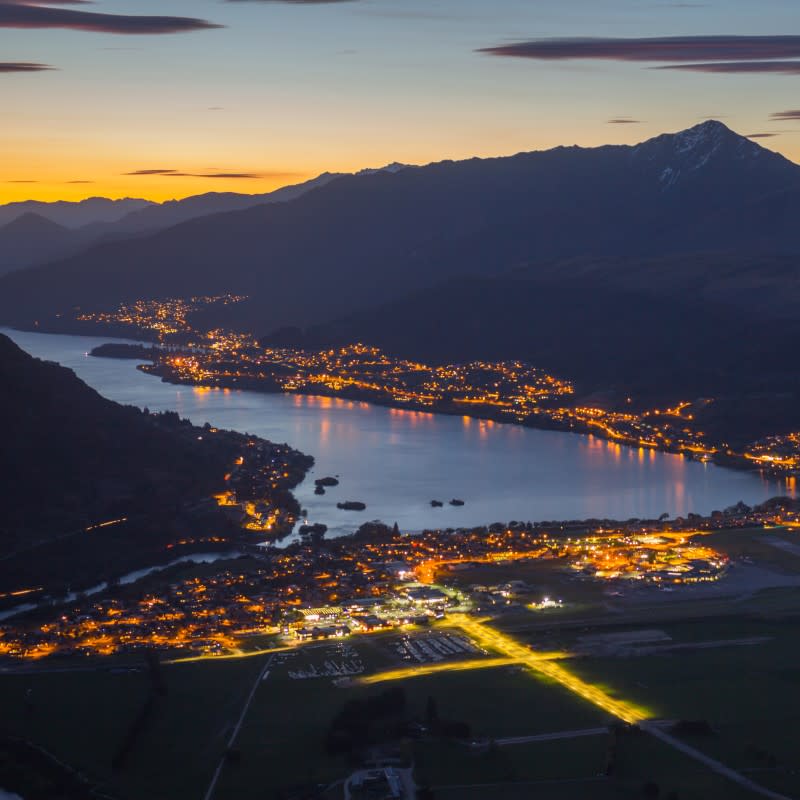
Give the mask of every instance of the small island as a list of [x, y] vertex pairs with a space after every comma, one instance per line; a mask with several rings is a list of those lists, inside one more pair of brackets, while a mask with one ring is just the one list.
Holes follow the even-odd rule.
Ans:
[[92, 357], [136, 360], [155, 361], [156, 357], [155, 348], [148, 346], [138, 344], [118, 343], [107, 343], [94, 347], [89, 353]]
[[352, 511], [362, 511], [366, 510], [366, 504], [362, 502], [356, 501], [347, 501], [343, 502], [337, 503], [337, 508], [341, 510]]
[[456, 498], [449, 500], [449, 504], [452, 506], [460, 507], [465, 505], [464, 501], [460, 499], [454, 499]]
[[430, 506], [436, 508], [443, 507], [443, 502], [438, 500], [431, 500], [430, 502]]

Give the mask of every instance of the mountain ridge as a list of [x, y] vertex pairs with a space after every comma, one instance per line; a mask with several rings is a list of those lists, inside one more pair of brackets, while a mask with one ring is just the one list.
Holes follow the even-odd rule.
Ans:
[[[151, 235], [97, 245], [70, 259], [7, 276], [0, 281], [0, 320], [24, 325], [72, 307], [112, 309], [117, 303], [140, 298], [233, 293], [249, 295], [250, 301], [226, 309], [214, 322], [261, 332], [288, 324], [315, 324], [459, 275], [492, 276], [558, 259], [623, 257], [640, 258], [691, 252], [764, 252], [766, 237], [771, 254], [800, 253], [800, 235], [790, 213], [800, 201], [800, 166], [712, 121], [635, 145], [609, 145], [598, 148], [561, 148], [487, 159], [444, 161], [400, 171], [341, 177], [289, 201], [192, 219]], [[664, 176], [668, 168], [681, 174], [664, 192]], [[33, 287], [45, 283], [49, 290], [31, 299]]]

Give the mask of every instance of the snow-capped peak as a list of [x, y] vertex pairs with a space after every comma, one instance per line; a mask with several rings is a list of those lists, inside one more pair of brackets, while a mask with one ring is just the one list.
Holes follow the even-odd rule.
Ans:
[[399, 162], [393, 162], [391, 163], [379, 168], [365, 168], [354, 174], [357, 175], [373, 175], [379, 173], [387, 173], [394, 174], [406, 169], [410, 166]]
[[709, 120], [682, 131], [672, 134], [664, 134], [642, 143], [633, 148], [632, 155], [634, 159], [650, 162], [659, 169], [658, 180], [664, 190], [676, 185], [682, 177], [703, 169], [716, 158], [723, 156], [728, 159], [743, 160], [758, 158], [764, 151], [759, 145], [739, 135], [717, 120]]

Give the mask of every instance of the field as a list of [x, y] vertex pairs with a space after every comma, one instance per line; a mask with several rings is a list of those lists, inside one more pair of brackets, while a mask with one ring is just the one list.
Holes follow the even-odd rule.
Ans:
[[162, 668], [167, 690], [121, 768], [114, 771], [110, 765], [132, 723], [145, 702], [149, 689], [146, 672], [112, 674], [108, 671], [62, 672], [33, 675], [7, 675], [0, 677], [0, 703], [3, 709], [0, 731], [31, 740], [122, 797], [159, 799], [200, 797], [213, 771], [214, 761], [224, 748], [224, 734], [241, 707], [257, 672], [263, 667], [263, 658], [221, 662], [199, 662]]
[[[328, 754], [325, 741], [333, 720], [344, 706], [401, 685], [406, 696], [402, 722], [424, 724], [431, 697], [441, 719], [470, 726], [464, 742], [440, 735], [404, 736], [395, 747], [400, 758], [413, 762], [418, 783], [432, 787], [437, 800], [552, 798], [632, 799], [642, 797], [645, 784], [658, 784], [659, 796], [695, 800], [734, 800], [757, 796], [646, 733], [611, 736], [609, 715], [557, 683], [513, 664], [447, 672], [448, 664], [498, 656], [467, 651], [421, 661], [403, 649], [401, 633], [385, 633], [293, 647], [281, 653], [262, 653], [240, 658], [198, 658], [160, 666], [164, 685], [121, 762], [111, 767], [151, 694], [151, 678], [143, 663], [136, 672], [119, 669], [128, 659], [68, 661], [45, 666], [53, 671], [0, 674], [0, 734], [34, 742], [120, 800], [202, 800], [218, 765], [223, 763], [213, 800], [286, 800], [321, 787], [323, 797], [342, 800], [342, 780], [353, 767], [347, 756]], [[800, 723], [800, 669], [796, 665], [796, 643], [800, 637], [800, 587], [786, 586], [727, 595], [656, 594], [634, 601], [602, 593], [597, 585], [567, 580], [564, 591], [574, 590], [572, 609], [538, 613], [519, 607], [502, 614], [490, 625], [538, 651], [583, 653], [560, 662], [569, 672], [616, 699], [643, 707], [654, 719], [707, 721], [713, 732], [683, 738], [696, 749], [787, 797], [800, 797], [800, 760], [794, 733]], [[793, 555], [750, 531], [714, 534], [737, 560], [752, 558], [787, 577], [795, 577]], [[408, 634], [422, 644], [456, 632], [457, 616], [449, 621]], [[403, 668], [403, 677], [363, 685], [360, 678]], [[492, 579], [515, 579], [514, 565], [492, 565]], [[253, 691], [232, 752], [224, 759], [229, 739]], [[247, 649], [268, 648], [278, 643], [272, 636], [247, 641]], [[557, 586], [560, 576], [549, 568], [540, 574], [542, 585]], [[458, 573], [459, 581], [484, 581], [476, 574]], [[642, 630], [657, 634], [656, 641], [638, 641]], [[793, 533], [774, 531], [782, 540], [794, 544]], [[524, 579], [535, 582], [534, 572], [526, 567]], [[521, 744], [502, 741], [512, 737], [527, 737]], [[561, 733], [564, 738], [529, 739]], [[4, 756], [0, 748], [0, 789]]]
[[635, 701], [647, 702], [658, 716], [670, 719], [706, 719], [714, 730], [713, 735], [692, 738], [692, 745], [740, 771], [752, 771], [760, 783], [793, 796], [800, 795], [800, 759], [794, 734], [800, 721], [800, 670], [796, 665], [796, 646], [800, 625], [797, 620], [769, 621], [730, 619], [661, 627], [676, 640], [699, 644], [716, 640], [734, 640], [739, 637], [762, 636], [768, 639], [758, 645], [690, 649], [668, 654], [626, 659], [584, 659], [573, 661], [571, 668], [586, 679], [608, 682]]
[[[120, 770], [111, 770], [111, 762], [149, 690], [146, 672], [79, 671], [0, 676], [3, 732], [30, 739], [84, 772], [118, 796], [132, 800], [202, 798], [254, 682], [268, 664], [269, 673], [258, 685], [236, 743], [237, 757], [225, 763], [214, 797], [220, 800], [292, 797], [292, 786], [329, 785], [325, 797], [341, 797], [340, 782], [350, 769], [346, 757], [326, 755], [325, 738], [333, 716], [351, 699], [372, 696], [394, 683], [337, 688], [330, 677], [293, 681], [289, 673], [332, 658], [339, 644], [305, 646], [296, 654], [224, 660], [209, 659], [161, 667], [167, 690]], [[736, 799], [754, 796], [644, 733], [618, 737], [614, 773], [605, 777], [611, 734], [505, 745], [504, 738], [605, 728], [609, 716], [559, 686], [513, 666], [420, 676], [402, 681], [409, 719], [424, 720], [429, 696], [434, 698], [441, 718], [467, 722], [480, 748], [436, 737], [404, 742], [400, 755], [414, 761], [417, 781], [433, 788], [436, 798], [578, 798], [641, 798], [644, 784], [652, 781], [683, 800]], [[758, 647], [726, 647], [636, 658], [585, 658], [566, 661], [569, 670], [666, 718], [708, 719], [717, 733], [691, 742], [695, 747], [750, 775], [763, 784], [792, 795], [800, 789], [792, 732], [800, 721], [800, 673], [791, 659], [800, 624], [786, 619], [761, 620], [726, 617], [691, 623], [677, 622], [659, 625], [675, 641], [692, 643], [757, 635], [769, 638]], [[378, 636], [349, 641], [368, 672], [387, 668], [394, 637]]]

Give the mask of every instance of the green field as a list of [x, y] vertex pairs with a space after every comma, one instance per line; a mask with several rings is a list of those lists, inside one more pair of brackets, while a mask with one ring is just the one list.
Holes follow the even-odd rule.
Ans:
[[431, 782], [437, 800], [483, 800], [487, 798], [506, 800], [527, 800], [531, 798], [550, 800], [631, 800], [644, 797], [642, 789], [647, 782], [658, 784], [660, 798], [668, 798], [673, 791], [680, 800], [745, 800], [755, 796], [646, 735], [642, 734], [619, 741], [616, 767], [613, 776], [603, 776], [609, 739], [605, 736], [507, 747], [489, 755], [476, 757], [436, 747], [426, 756], [418, 757], [418, 774], [424, 779], [430, 760], [437, 763], [430, 774], [437, 780]]
[[[589, 620], [577, 626], [543, 626], [541, 617], [526, 610], [506, 615], [497, 624], [540, 649], [571, 648], [582, 635], [654, 627], [690, 648], [668, 653], [627, 658], [591, 657], [569, 659], [564, 665], [584, 679], [665, 719], [707, 719], [716, 733], [691, 739], [691, 745], [773, 789], [800, 797], [800, 760], [795, 733], [800, 723], [800, 668], [796, 663], [796, 643], [800, 637], [800, 590], [774, 589], [742, 600], [669, 603]], [[37, 674], [0, 674], [0, 732], [32, 741], [124, 800], [202, 800], [248, 695], [270, 656], [259, 655], [249, 658], [204, 660], [161, 666], [166, 687], [120, 770], [111, 769], [112, 760], [150, 691], [146, 671], [113, 674], [93, 660], [63, 662], [66, 670]], [[418, 782], [432, 786], [437, 799], [593, 798], [615, 800], [640, 798], [646, 781], [658, 783], [663, 798], [676, 791], [680, 800], [738, 800], [752, 795], [645, 733], [619, 738], [615, 773], [603, 776], [611, 736], [603, 735], [478, 749], [436, 737], [402, 742], [401, 753], [414, 761]], [[331, 678], [291, 680], [288, 672], [322, 666], [338, 646], [330, 642], [308, 645], [271, 660], [267, 679], [259, 683], [236, 744], [237, 758], [225, 762], [214, 800], [268, 800], [290, 796], [291, 786], [332, 785], [326, 797], [339, 798], [340, 782], [352, 767], [343, 756], [327, 756], [324, 743], [332, 719], [348, 700], [377, 695], [393, 683], [337, 688]], [[434, 697], [441, 719], [468, 722], [473, 739], [489, 740], [605, 726], [607, 716], [563, 688], [512, 666], [413, 677], [402, 681], [407, 700], [406, 718], [424, 720], [427, 698]], [[399, 665], [392, 646], [396, 632], [348, 639], [369, 672]], [[704, 642], [765, 637], [758, 645], [703, 648]], [[84, 663], [91, 669], [67, 671], [70, 666]]]
[[800, 574], [800, 555], [770, 544], [770, 539], [782, 540], [800, 546], [800, 535], [796, 530], [784, 528], [758, 529], [746, 529], [724, 530], [697, 537], [697, 541], [720, 551], [732, 558], [741, 559], [748, 559], [763, 567], [785, 574]]
[[[168, 666], [163, 669], [167, 691], [120, 770], [112, 770], [111, 761], [148, 694], [148, 679], [145, 672], [114, 674], [104, 671], [51, 673], [38, 675], [7, 675], [0, 677], [0, 705], [3, 709], [0, 731], [30, 740], [46, 748], [49, 752], [125, 798], [150, 798], [154, 800], [201, 797], [224, 745], [226, 731], [240, 711], [254, 679], [263, 665], [263, 657], [223, 662], [203, 661], [185, 665]], [[29, 689], [33, 710], [26, 708], [26, 697]]]
[[[3, 731], [31, 739], [89, 775], [118, 796], [132, 800], [202, 798], [246, 698], [267, 657], [232, 660], [209, 660], [163, 667], [168, 690], [121, 770], [111, 770], [111, 759], [147, 693], [146, 673], [73, 672], [0, 677]], [[678, 656], [629, 659], [586, 659], [570, 662], [570, 669], [666, 716], [707, 716], [721, 733], [694, 745], [738, 768], [765, 766], [748, 746], [755, 741], [775, 754], [781, 765], [795, 765], [792, 733], [800, 716], [798, 692], [800, 673], [787, 659], [792, 651], [793, 625], [770, 623], [771, 642], [756, 648], [719, 649]], [[436, 739], [407, 742], [400, 751], [414, 761], [418, 782], [433, 786], [437, 799], [462, 798], [639, 798], [645, 781], [656, 781], [665, 797], [674, 790], [682, 800], [737, 800], [751, 795], [644, 733], [619, 738], [616, 770], [611, 777], [603, 777], [610, 737], [606, 735], [496, 747], [480, 753], [463, 744]], [[236, 744], [240, 759], [225, 764], [215, 797], [219, 800], [277, 799], [296, 785], [333, 784], [327, 796], [338, 797], [336, 785], [351, 769], [345, 758], [325, 755], [325, 735], [332, 718], [348, 699], [376, 694], [388, 684], [335, 688], [330, 679], [289, 680], [288, 669], [324, 656], [312, 650], [275, 667], [258, 688]], [[513, 667], [422, 676], [404, 681], [409, 717], [423, 719], [428, 696], [435, 697], [440, 718], [469, 722], [473, 737], [494, 739], [603, 726], [607, 716], [565, 690]], [[759, 782], [788, 792], [796, 788], [781, 771], [755, 773]], [[356, 644], [365, 659], [383, 654], [379, 637]], [[706, 635], [694, 626], [675, 624], [672, 636]], [[707, 634], [730, 636], [731, 621], [707, 629]], [[26, 693], [30, 688], [33, 710], [26, 707]], [[753, 692], [766, 677], [769, 686]]]
[[765, 785], [793, 796], [800, 796], [800, 753], [797, 748], [795, 732], [800, 722], [800, 669], [796, 664], [797, 641], [800, 636], [800, 624], [797, 620], [769, 621], [733, 619], [658, 626], [678, 641], [699, 643], [715, 640], [754, 636], [769, 637], [768, 641], [755, 645], [683, 650], [675, 653], [626, 659], [587, 658], [573, 661], [569, 667], [587, 680], [607, 682], [633, 700], [647, 704], [658, 716], [669, 719], [706, 719], [715, 731], [714, 735], [692, 739], [692, 745], [739, 771], [754, 770], [753, 778]]

